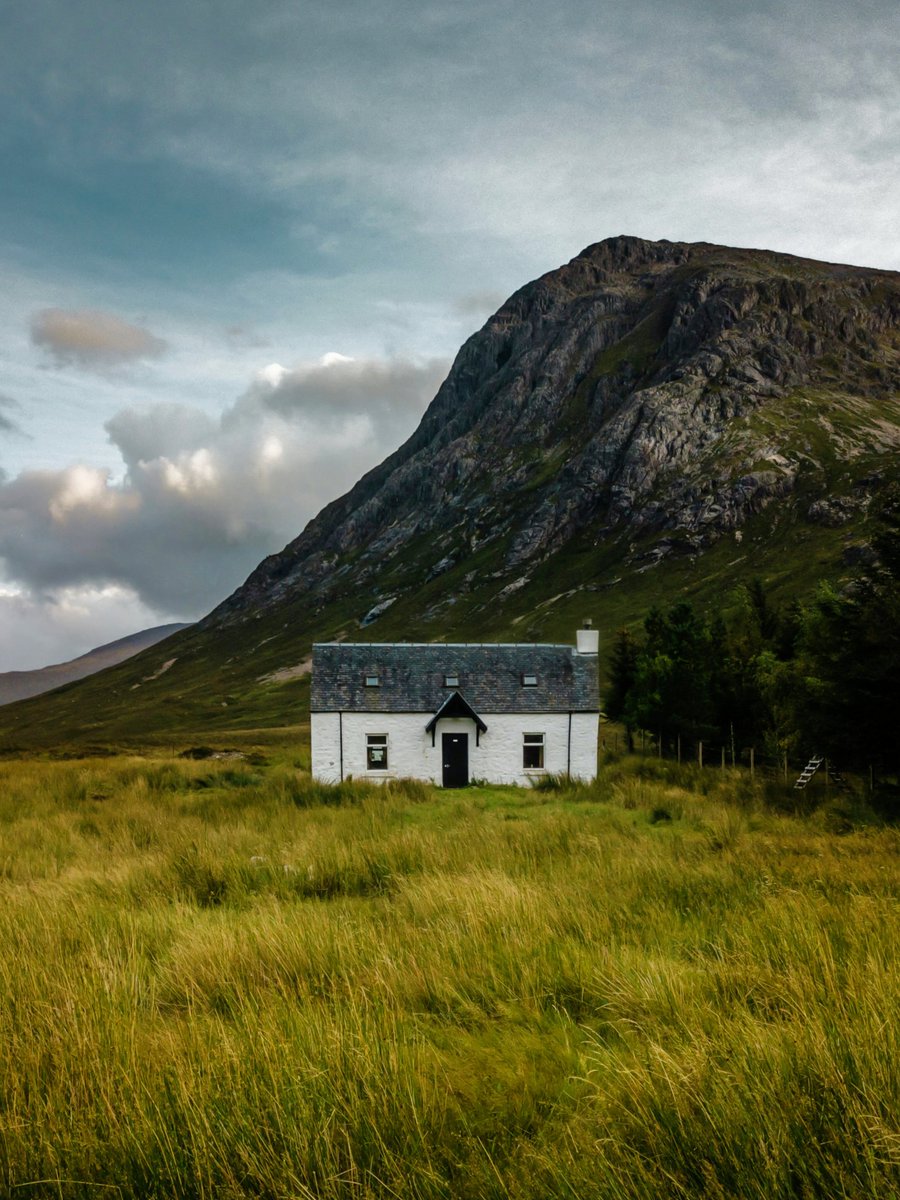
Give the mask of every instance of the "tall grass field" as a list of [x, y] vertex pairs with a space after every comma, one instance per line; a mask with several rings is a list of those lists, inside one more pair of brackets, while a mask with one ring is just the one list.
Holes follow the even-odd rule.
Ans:
[[607, 763], [591, 787], [433, 789], [421, 784], [317, 786], [288, 750], [271, 747], [243, 758], [195, 760], [147, 756], [58, 762], [7, 758], [0, 765], [0, 1194], [12, 1197], [371, 1198], [715, 1198], [887, 1200], [900, 1196], [900, 1012], [898, 831], [853, 808], [792, 812], [744, 775], [627, 758]]

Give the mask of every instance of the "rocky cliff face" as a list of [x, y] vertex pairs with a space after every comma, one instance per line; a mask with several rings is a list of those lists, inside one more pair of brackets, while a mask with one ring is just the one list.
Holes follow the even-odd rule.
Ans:
[[324, 509], [290, 545], [264, 561], [243, 586], [208, 617], [205, 626], [227, 624], [302, 593], [320, 610], [338, 595], [360, 594], [371, 622], [405, 592], [490, 548], [491, 577], [513, 590], [574, 537], [622, 544], [625, 558], [655, 560], [679, 552], [696, 555], [776, 502], [799, 506], [810, 522], [839, 525], [863, 508], [900, 442], [900, 275], [814, 262], [768, 252], [617, 237], [589, 247], [569, 263], [520, 289], [463, 347], [413, 437], [344, 496]]

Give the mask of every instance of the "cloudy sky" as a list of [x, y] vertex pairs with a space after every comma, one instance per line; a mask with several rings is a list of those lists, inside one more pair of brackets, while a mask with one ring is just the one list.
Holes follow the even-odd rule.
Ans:
[[30, 0], [4, 7], [0, 53], [0, 670], [45, 665], [149, 625], [201, 616], [312, 516], [411, 432], [461, 343], [515, 288], [597, 240], [618, 233], [768, 247], [821, 258], [899, 269], [900, 9], [895, 0], [738, 2], [730, 0], [437, 0], [254, 0]]

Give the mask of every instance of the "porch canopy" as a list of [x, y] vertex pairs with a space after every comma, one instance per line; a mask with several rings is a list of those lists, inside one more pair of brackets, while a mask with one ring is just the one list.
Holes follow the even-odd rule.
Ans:
[[426, 732], [431, 732], [433, 746], [435, 742], [437, 721], [444, 718], [465, 718], [473, 720], [476, 726], [476, 745], [479, 744], [480, 734], [487, 732], [487, 725], [479, 715], [466, 700], [459, 691], [454, 691], [440, 706], [426, 725]]

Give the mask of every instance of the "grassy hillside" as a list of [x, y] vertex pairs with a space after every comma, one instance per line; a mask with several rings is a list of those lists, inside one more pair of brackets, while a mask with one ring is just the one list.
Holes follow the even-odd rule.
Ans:
[[181, 622], [142, 631], [94, 649], [73, 660], [33, 670], [0, 672], [0, 706], [16, 700], [41, 694], [115, 665], [187, 627]]
[[[228, 731], [290, 726], [307, 717], [309, 689], [308, 664], [312, 641], [346, 637], [353, 640], [570, 641], [583, 618], [590, 615], [601, 632], [602, 645], [624, 624], [637, 624], [652, 605], [688, 598], [702, 607], [719, 608], [732, 587], [760, 575], [777, 603], [810, 593], [820, 579], [848, 577], [842, 552], [866, 536], [864, 519], [857, 514], [838, 530], [809, 523], [790, 505], [772, 506], [746, 525], [739, 545], [730, 535], [699, 556], [675, 552], [654, 564], [652, 539], [637, 544], [630, 556], [625, 542], [597, 544], [590, 528], [539, 568], [523, 587], [502, 595], [510, 577], [494, 578], [502, 549], [489, 545], [440, 577], [423, 581], [368, 627], [359, 627], [372, 597], [352, 595], [337, 599], [322, 612], [311, 611], [305, 596], [236, 626], [210, 630], [193, 628], [103, 674], [23, 703], [0, 708], [0, 752], [29, 747], [82, 747], [129, 744], [139, 747], [228, 735]], [[422, 571], [413, 554], [406, 571]]]
[[792, 798], [720, 769], [701, 772], [634, 758], [606, 764], [595, 786], [567, 791], [479, 788], [448, 796], [417, 783], [321, 789], [297, 768], [306, 753], [246, 737], [247, 758], [196, 762], [135, 757], [65, 763], [8, 760], [0, 769], [0, 1192], [39, 1197], [263, 1197], [646, 1198], [893, 1197], [900, 1171], [900, 976], [895, 955], [898, 833], [868, 822], [862, 809], [843, 811], [838, 838], [828, 808], [803, 816], [772, 808]]

